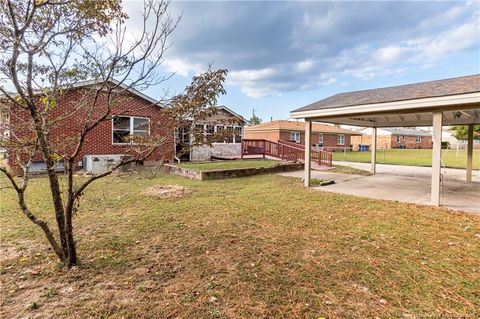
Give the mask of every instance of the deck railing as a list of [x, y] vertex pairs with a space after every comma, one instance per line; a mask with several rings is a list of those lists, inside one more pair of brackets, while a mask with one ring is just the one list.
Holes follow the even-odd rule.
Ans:
[[[274, 142], [263, 139], [242, 139], [242, 155], [263, 155], [264, 158], [266, 155], [279, 158], [283, 160], [294, 161], [292, 162], [304, 161], [305, 153], [304, 145], [293, 142], [281, 140]], [[319, 164], [332, 167], [333, 153], [319, 150], [314, 148], [312, 148], [310, 153], [311, 159]]]

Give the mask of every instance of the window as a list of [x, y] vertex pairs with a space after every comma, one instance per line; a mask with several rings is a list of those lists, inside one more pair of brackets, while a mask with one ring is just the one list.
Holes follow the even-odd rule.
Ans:
[[234, 131], [235, 138], [235, 143], [241, 143], [242, 141], [242, 127], [236, 127], [234, 128], [235, 132]]
[[190, 127], [188, 126], [182, 126], [177, 129], [177, 142], [185, 145], [189, 145], [190, 143]]
[[225, 139], [225, 142], [228, 143], [234, 143], [234, 131], [233, 127], [229, 126], [225, 128], [227, 129], [227, 135]]
[[325, 143], [323, 141], [323, 133], [319, 133], [319, 139], [318, 143], [321, 144]]
[[398, 135], [396, 137], [396, 143], [400, 143], [401, 141], [401, 137], [402, 136]]
[[215, 132], [215, 126], [213, 125], [206, 125], [205, 133], [206, 137], [209, 142], [211, 141], [211, 139]]
[[416, 143], [420, 143], [422, 141], [422, 137], [420, 136], [416, 136]]
[[117, 116], [112, 119], [113, 124], [112, 129], [112, 136], [113, 144], [121, 144], [132, 143], [131, 139], [134, 137], [143, 136], [149, 135], [150, 126], [149, 128], [150, 121], [148, 118], [136, 117], [121, 116]]
[[338, 135], [337, 136], [337, 144], [340, 145], [345, 145], [345, 136], [344, 134], [340, 134]]
[[297, 142], [295, 143], [300, 143], [300, 132], [291, 132], [290, 135], [290, 140]]
[[201, 142], [205, 140], [205, 125], [203, 124], [195, 124], [193, 134], [193, 140]]

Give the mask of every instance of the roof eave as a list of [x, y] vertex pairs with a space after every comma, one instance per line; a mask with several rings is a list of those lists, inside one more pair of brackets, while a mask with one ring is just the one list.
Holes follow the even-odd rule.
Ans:
[[368, 114], [380, 114], [395, 111], [399, 112], [406, 111], [412, 111], [432, 108], [433, 109], [444, 106], [452, 106], [466, 104], [480, 103], [480, 92], [460, 94], [438, 97], [415, 99], [382, 103], [366, 104], [352, 106], [323, 108], [303, 111], [300, 109], [295, 110], [290, 113], [290, 118], [294, 119], [313, 118], [332, 117], [345, 116]]

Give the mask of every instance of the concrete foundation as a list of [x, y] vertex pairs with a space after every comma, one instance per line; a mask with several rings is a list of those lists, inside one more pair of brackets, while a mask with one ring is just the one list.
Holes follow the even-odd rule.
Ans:
[[212, 147], [208, 146], [200, 146], [192, 148], [191, 152], [191, 156], [190, 161], [209, 161], [212, 156], [235, 157], [239, 158], [241, 155], [241, 143], [213, 143]]

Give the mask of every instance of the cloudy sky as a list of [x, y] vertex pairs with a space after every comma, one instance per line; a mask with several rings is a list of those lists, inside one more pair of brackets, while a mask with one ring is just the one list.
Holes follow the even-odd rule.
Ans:
[[[226, 85], [227, 95], [221, 98], [221, 102], [249, 119], [253, 109], [264, 120], [289, 118], [289, 111], [339, 92], [373, 88], [480, 73], [480, 1], [464, 2], [393, 2], [389, 1], [365, 2], [229, 2], [172, 2], [170, 9], [172, 15], [182, 15], [181, 21], [171, 38], [172, 43], [163, 66], [163, 72], [176, 72], [169, 84], [171, 91], [179, 91], [188, 84], [193, 75], [204, 70], [213, 62], [214, 68], [227, 68], [229, 72]], [[133, 23], [138, 10], [139, 2], [127, 1], [125, 5]], [[156, 97], [163, 88], [149, 88], [146, 93]]]

